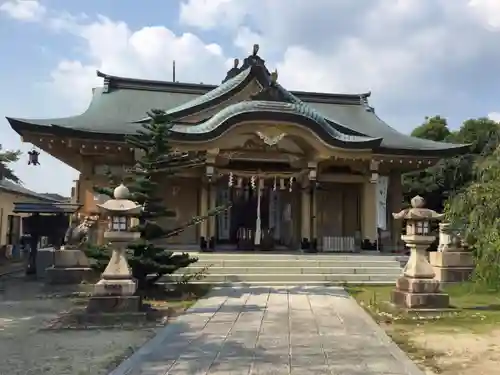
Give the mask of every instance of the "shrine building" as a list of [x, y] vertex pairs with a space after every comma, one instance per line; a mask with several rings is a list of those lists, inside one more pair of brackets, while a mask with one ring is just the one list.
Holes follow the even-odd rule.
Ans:
[[138, 152], [128, 146], [124, 139], [126, 135], [135, 133], [147, 119], [147, 112], [154, 108], [165, 109], [175, 124], [171, 131], [171, 145], [180, 152], [202, 152], [206, 157], [205, 164], [187, 170], [178, 176], [159, 178], [161, 192], [169, 209], [173, 211], [172, 217], [162, 219], [165, 225], [173, 228], [221, 204], [232, 201], [232, 208], [168, 240], [180, 249], [199, 244], [201, 238], [211, 241], [215, 248], [234, 247], [245, 238], [258, 245], [265, 243], [267, 247], [295, 250], [310, 244], [322, 251], [353, 251], [361, 247], [362, 242], [378, 243], [385, 249], [397, 246], [402, 228], [390, 218], [390, 212], [400, 212], [402, 203], [401, 175], [406, 172], [429, 167], [442, 158], [467, 152], [468, 146], [419, 139], [400, 133], [380, 119], [368, 102], [371, 93], [341, 94], [289, 91], [278, 83], [278, 72], [270, 73], [255, 46], [253, 53], [240, 64], [238, 60], [219, 86], [126, 78], [96, 72], [104, 81], [103, 86], [94, 89], [90, 105], [84, 113], [66, 118], [40, 119], [8, 118], [9, 123], [25, 142], [29, 142], [81, 172], [76, 187], [76, 200], [83, 205], [81, 212], [92, 214], [103, 197], [96, 196], [92, 188], [96, 184], [106, 184], [105, 171], [108, 165], [115, 174], [124, 173], [138, 159]]

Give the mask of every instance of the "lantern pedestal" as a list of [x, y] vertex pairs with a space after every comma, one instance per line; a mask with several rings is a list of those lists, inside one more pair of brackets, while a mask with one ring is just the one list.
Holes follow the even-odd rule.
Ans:
[[112, 255], [108, 264], [102, 275], [101, 279], [94, 287], [94, 294], [90, 299], [87, 308], [87, 312], [92, 313], [119, 313], [138, 312], [141, 307], [141, 298], [134, 295], [138, 287], [132, 277], [131, 271], [126, 258], [126, 245], [130, 242], [140, 237], [140, 233], [134, 232], [117, 232], [104, 232], [104, 238], [110, 241], [112, 248]]
[[436, 275], [435, 278], [441, 282], [450, 283], [455, 283], [469, 280], [474, 270], [474, 262], [473, 253], [466, 251], [459, 251], [457, 248], [457, 251], [433, 252], [429, 253], [430, 262]]
[[470, 279], [475, 266], [474, 261], [473, 254], [464, 247], [460, 239], [450, 226], [450, 223], [440, 223], [440, 231], [438, 251], [429, 253], [429, 259], [435, 273], [435, 278], [441, 282], [452, 283], [462, 282]]
[[449, 307], [449, 295], [441, 291], [439, 281], [432, 279], [420, 279], [403, 276], [396, 281], [396, 287], [391, 294], [391, 301], [395, 306], [411, 309], [441, 309]]
[[435, 274], [431, 265], [427, 260], [426, 248], [434, 241], [434, 236], [402, 236], [402, 240], [410, 246], [411, 252], [410, 258], [403, 272], [404, 276], [399, 278], [396, 282], [396, 287], [392, 292], [391, 297], [391, 301], [395, 306], [411, 309], [436, 309], [447, 308], [449, 305], [449, 296], [441, 291], [439, 280], [434, 279]]
[[91, 268], [88, 259], [82, 251], [75, 247], [70, 247], [66, 246], [59, 250], [55, 250], [53, 254], [54, 260], [53, 266], [45, 269], [46, 283], [53, 285], [70, 284], [68, 285], [78, 284], [91, 281], [94, 275], [94, 271]]

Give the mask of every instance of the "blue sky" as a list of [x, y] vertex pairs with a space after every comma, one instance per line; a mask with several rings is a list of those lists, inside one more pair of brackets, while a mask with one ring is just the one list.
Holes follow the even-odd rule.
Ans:
[[[483, 116], [500, 117], [500, 1], [476, 0], [318, 0], [182, 0], [151, 0], [143, 2], [129, 0], [43, 1], [0, 1], [0, 83], [0, 142], [4, 148], [30, 150], [30, 144], [23, 144], [5, 120], [5, 116], [46, 118], [80, 114], [89, 103], [92, 87], [102, 84], [95, 76], [96, 68], [112, 74], [141, 78], [170, 79], [171, 60], [176, 59], [180, 81], [214, 83], [220, 82], [232, 59], [248, 55], [254, 42], [261, 45], [261, 54], [271, 69], [278, 68], [281, 83], [291, 89], [333, 92], [373, 92], [371, 102], [380, 116], [399, 131], [408, 132], [428, 115], [440, 114], [446, 117], [454, 128], [467, 118]], [[67, 195], [78, 173], [46, 154], [42, 154], [40, 167], [27, 167], [25, 156], [14, 168], [27, 187], [40, 192], [56, 192]]]

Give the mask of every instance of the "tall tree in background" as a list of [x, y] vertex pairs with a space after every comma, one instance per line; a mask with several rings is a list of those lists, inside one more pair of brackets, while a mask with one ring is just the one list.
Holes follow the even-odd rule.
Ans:
[[4, 178], [5, 179], [19, 184], [21, 181], [16, 175], [10, 166], [10, 164], [18, 161], [21, 155], [21, 151], [13, 151], [3, 150], [1, 143], [0, 146], [0, 179]]
[[448, 127], [447, 120], [441, 116], [437, 115], [432, 117], [426, 117], [425, 122], [421, 125], [417, 127], [412, 131], [411, 136], [419, 138], [431, 140], [436, 141], [444, 141], [448, 138], [451, 133]]
[[449, 131], [446, 120], [440, 116], [426, 117], [426, 122], [413, 131], [412, 135], [431, 140], [467, 144], [471, 144], [470, 153], [456, 157], [442, 159], [434, 166], [421, 171], [405, 174], [403, 178], [403, 188], [405, 201], [418, 194], [425, 198], [430, 208], [437, 210], [442, 210], [447, 199], [467, 187], [474, 177], [474, 170], [473, 165], [478, 158], [490, 155], [500, 143], [500, 129], [498, 123], [487, 118], [469, 119], [464, 122], [458, 131]]
[[469, 245], [472, 247], [475, 258], [475, 267], [473, 279], [478, 287], [490, 289], [499, 290], [500, 270], [500, 148], [496, 148], [491, 154], [477, 158], [474, 168], [474, 179], [468, 186], [447, 202], [446, 215], [454, 227], [459, 229]]
[[[208, 212], [207, 216], [195, 217], [177, 228], [165, 228], [157, 221], [162, 218], [172, 216], [172, 212], [168, 210], [158, 192], [158, 177], [161, 177], [162, 183], [161, 187], [163, 191], [167, 189], [168, 179], [184, 169], [203, 165], [205, 160], [203, 155], [174, 152], [169, 143], [170, 130], [173, 125], [163, 110], [153, 110], [148, 114], [151, 120], [147, 123], [134, 135], [127, 137], [126, 141], [132, 148], [140, 150], [142, 155], [135, 165], [130, 169], [130, 173], [125, 182], [131, 193], [131, 199], [145, 208], [139, 218], [139, 225], [134, 230], [141, 232], [141, 240], [129, 246], [127, 250], [127, 254], [133, 277], [138, 280], [139, 288], [143, 289], [153, 286], [163, 275], [171, 274], [180, 268], [186, 267], [197, 260], [186, 253], [176, 254], [157, 245], [158, 241], [178, 234], [187, 228], [197, 224], [229, 208], [231, 203], [218, 207]], [[109, 253], [100, 249], [91, 248], [86, 251], [88, 256], [96, 260], [98, 268], [103, 269], [109, 261]], [[95, 192], [112, 197], [113, 189], [108, 187], [95, 187]], [[109, 174], [111, 187], [117, 186], [118, 180]]]

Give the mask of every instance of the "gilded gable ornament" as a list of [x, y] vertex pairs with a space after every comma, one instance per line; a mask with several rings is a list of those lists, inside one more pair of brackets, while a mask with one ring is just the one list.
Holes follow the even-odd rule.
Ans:
[[287, 134], [283, 132], [275, 134], [277, 133], [271, 133], [273, 132], [267, 133], [268, 132], [257, 131], [256, 133], [259, 137], [266, 145], [271, 146], [277, 145], [285, 136]]

